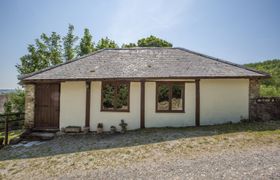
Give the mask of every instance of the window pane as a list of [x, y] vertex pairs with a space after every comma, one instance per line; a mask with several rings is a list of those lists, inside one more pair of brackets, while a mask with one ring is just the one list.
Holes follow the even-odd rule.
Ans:
[[160, 84], [158, 87], [158, 100], [157, 104], [158, 102], [157, 106], [158, 110], [169, 110], [169, 88], [168, 86], [164, 84]]
[[103, 86], [102, 92], [103, 100], [102, 105], [104, 110], [113, 110], [114, 108], [114, 94], [115, 88], [113, 84], [107, 83]]
[[171, 110], [183, 110], [183, 91], [184, 93], [183, 89], [184, 89], [183, 85], [173, 85], [172, 88], [172, 96], [171, 103], [172, 105]]
[[116, 109], [119, 110], [128, 110], [128, 106], [129, 94], [129, 88], [127, 83], [121, 83], [117, 88], [117, 92], [116, 105]]

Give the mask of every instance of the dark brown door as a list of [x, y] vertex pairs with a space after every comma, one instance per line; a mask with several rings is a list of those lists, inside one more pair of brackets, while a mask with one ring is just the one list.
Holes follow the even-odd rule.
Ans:
[[35, 95], [35, 128], [38, 129], [58, 129], [59, 127], [59, 117], [60, 97], [60, 84], [36, 84]]

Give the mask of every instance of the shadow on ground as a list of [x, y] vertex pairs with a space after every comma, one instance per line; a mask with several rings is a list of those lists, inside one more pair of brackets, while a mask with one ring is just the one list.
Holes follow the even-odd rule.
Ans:
[[50, 156], [62, 154], [75, 153], [86, 151], [108, 149], [134, 146], [150, 144], [195, 137], [203, 137], [223, 134], [241, 132], [268, 132], [276, 130], [280, 130], [280, 121], [271, 121], [267, 122], [254, 122], [246, 123], [228, 124], [208, 126], [176, 128], [153, 128], [131, 131], [130, 131], [125, 134], [115, 134], [111, 135], [107, 134], [101, 135], [95, 135], [92, 133], [86, 135], [82, 134], [76, 135], [67, 135], [57, 136], [54, 140], [46, 141], [38, 145], [34, 145], [30, 147], [18, 146], [19, 147], [7, 146], [0, 150], [0, 161], [15, 159], [33, 158]]

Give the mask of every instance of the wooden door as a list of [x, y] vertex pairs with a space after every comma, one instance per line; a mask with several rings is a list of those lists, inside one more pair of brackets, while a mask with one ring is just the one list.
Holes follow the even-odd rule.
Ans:
[[60, 84], [36, 84], [35, 93], [35, 123], [34, 125], [36, 129], [58, 129], [59, 127], [59, 119], [60, 99]]

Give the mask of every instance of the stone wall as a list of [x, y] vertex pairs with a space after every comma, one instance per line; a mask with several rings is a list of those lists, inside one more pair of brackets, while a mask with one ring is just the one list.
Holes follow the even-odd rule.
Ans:
[[35, 100], [35, 85], [31, 84], [27, 84], [29, 85], [25, 85], [25, 117], [25, 128], [30, 129], [34, 127], [34, 118]]
[[249, 82], [249, 120], [253, 121], [254, 120], [255, 120], [257, 115], [255, 114], [257, 113], [256, 110], [255, 99], [259, 97], [260, 96], [259, 93], [260, 86], [259, 81], [258, 79], [250, 79]]
[[249, 98], [252, 99], [256, 98], [260, 96], [259, 92], [260, 90], [260, 83], [258, 79], [250, 79], [249, 84]]
[[250, 80], [249, 91], [249, 119], [252, 121], [261, 121], [276, 120], [280, 120], [280, 97], [260, 97], [259, 91], [260, 89], [260, 84], [258, 79], [252, 79]]
[[251, 99], [251, 120], [258, 121], [259, 121], [280, 120], [280, 97], [261, 97], [259, 98]]

